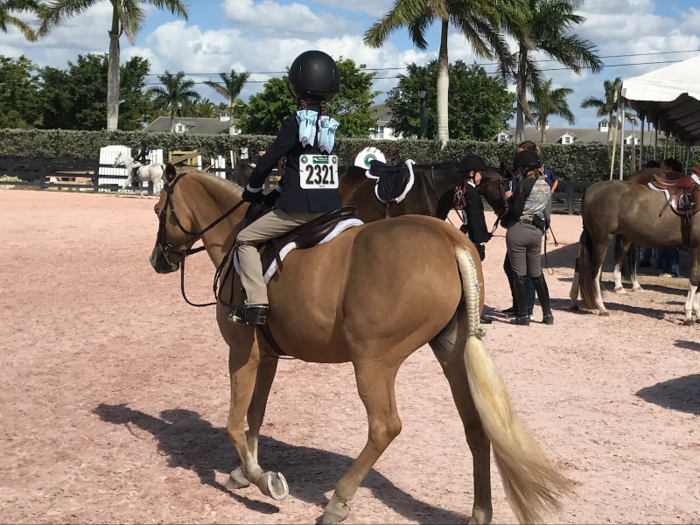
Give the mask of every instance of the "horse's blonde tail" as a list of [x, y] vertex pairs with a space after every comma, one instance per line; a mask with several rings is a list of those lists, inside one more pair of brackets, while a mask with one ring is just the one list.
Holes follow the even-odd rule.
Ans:
[[480, 340], [483, 330], [480, 325], [478, 273], [473, 259], [466, 249], [457, 248], [456, 256], [462, 280], [467, 310], [468, 334], [464, 357], [470, 391], [485, 432], [493, 446], [494, 454], [508, 501], [519, 523], [541, 523], [543, 511], [554, 511], [559, 509], [559, 499], [566, 490], [565, 481], [554, 469], [540, 448], [515, 414], [505, 385], [488, 351]]

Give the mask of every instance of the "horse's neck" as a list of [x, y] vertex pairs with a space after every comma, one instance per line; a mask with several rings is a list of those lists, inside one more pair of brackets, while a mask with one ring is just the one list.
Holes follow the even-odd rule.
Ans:
[[[194, 218], [193, 233], [200, 232], [213, 223], [240, 202], [240, 196], [234, 192], [222, 187], [204, 175], [191, 175], [199, 184], [193, 187], [188, 193], [187, 203], [190, 209], [190, 214]], [[242, 206], [241, 208], [226, 218], [219, 224], [204, 235], [202, 241], [214, 265], [218, 266], [230, 249], [244, 217], [246, 207]]]

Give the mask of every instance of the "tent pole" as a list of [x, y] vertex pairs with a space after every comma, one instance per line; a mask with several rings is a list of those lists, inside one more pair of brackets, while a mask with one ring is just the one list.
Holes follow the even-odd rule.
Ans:
[[617, 148], [618, 128], [621, 100], [619, 91], [615, 96], [615, 100], [617, 101], [617, 112], [615, 118], [615, 128], [613, 134], [613, 140], [611, 160], [610, 173], [610, 180], [613, 180], [614, 168], [615, 163]]
[[656, 125], [656, 123], [654, 123], [654, 153], [653, 160], [657, 162], [657, 155], [658, 135], [658, 129]]
[[665, 139], [664, 144], [665, 142], [664, 149], [664, 160], [668, 158], [668, 146], [669, 134], [665, 134]]
[[624, 143], [625, 121], [625, 106], [624, 101], [621, 104], [620, 114], [618, 118], [620, 125], [620, 148], [619, 171], [619, 180], [623, 180], [624, 172]]
[[691, 148], [690, 143], [690, 139], [688, 139], [686, 149], [686, 161], [685, 174], [688, 174], [690, 158], [690, 150]]
[[675, 160], [676, 156], [676, 151], [677, 141], [675, 136], [674, 135], [673, 144], [673, 152], [672, 156]]
[[641, 137], [640, 142], [639, 165], [639, 169], [643, 169], [643, 165], [644, 157], [643, 153], [644, 149], [645, 122], [645, 117], [642, 113], [641, 118]]

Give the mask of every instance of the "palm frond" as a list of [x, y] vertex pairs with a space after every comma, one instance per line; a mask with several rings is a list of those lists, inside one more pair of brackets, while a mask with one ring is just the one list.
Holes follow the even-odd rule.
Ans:
[[39, 15], [41, 22], [40, 28], [37, 32], [39, 36], [45, 36], [50, 30], [61, 22], [67, 19], [80, 14], [96, 3], [96, 0], [53, 0], [53, 1], [41, 4], [39, 10]]
[[187, 20], [189, 19], [189, 17], [186, 4], [185, 4], [180, 0], [147, 0], [150, 4], [156, 7], [161, 10], [166, 10], [182, 19]]
[[[407, 27], [429, 13], [428, 8], [428, 0], [396, 0], [392, 9], [384, 15], [380, 21], [372, 25], [366, 32], [364, 36], [364, 43], [370, 47], [376, 48], [381, 47], [392, 32], [402, 27]], [[417, 45], [421, 49], [425, 49], [420, 47]]]

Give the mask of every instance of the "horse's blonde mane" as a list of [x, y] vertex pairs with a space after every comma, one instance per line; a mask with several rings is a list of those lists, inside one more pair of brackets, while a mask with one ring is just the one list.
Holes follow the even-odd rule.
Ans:
[[208, 173], [201, 171], [193, 171], [188, 174], [189, 176], [193, 176], [198, 179], [205, 185], [211, 183], [228, 193], [232, 194], [235, 198], [240, 199], [242, 195], [243, 189], [242, 187], [235, 183]]

